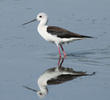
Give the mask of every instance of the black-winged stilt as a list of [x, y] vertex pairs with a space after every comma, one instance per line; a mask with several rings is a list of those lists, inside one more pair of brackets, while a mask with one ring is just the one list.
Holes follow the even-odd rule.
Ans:
[[36, 18], [37, 19], [35, 19], [23, 24], [23, 25], [33, 22], [37, 20], [41, 22], [39, 24], [37, 28], [37, 29], [40, 35], [46, 40], [50, 42], [52, 42], [56, 44], [57, 45], [60, 58], [61, 58], [61, 54], [60, 49], [60, 46], [62, 51], [63, 51], [64, 57], [66, 57], [66, 54], [63, 48], [62, 44], [71, 42], [77, 40], [81, 40], [87, 38], [92, 38], [91, 36], [79, 35], [81, 34], [74, 33], [62, 28], [55, 26], [49, 26], [47, 25], [48, 19], [48, 18], [47, 14], [43, 13], [39, 13]]

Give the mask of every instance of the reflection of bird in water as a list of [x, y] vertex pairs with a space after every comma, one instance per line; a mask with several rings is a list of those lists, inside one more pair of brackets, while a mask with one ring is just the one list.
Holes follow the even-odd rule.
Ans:
[[65, 82], [76, 78], [82, 76], [89, 76], [94, 74], [96, 73], [88, 74], [85, 72], [79, 71], [75, 71], [71, 68], [60, 67], [60, 69], [57, 67], [53, 67], [55, 68], [51, 68], [47, 70], [39, 77], [38, 81], [38, 85], [40, 89], [39, 91], [32, 89], [26, 86], [23, 86], [26, 88], [35, 92], [37, 92], [38, 96], [43, 97], [47, 95], [48, 91], [47, 85], [51, 85], [64, 83]]

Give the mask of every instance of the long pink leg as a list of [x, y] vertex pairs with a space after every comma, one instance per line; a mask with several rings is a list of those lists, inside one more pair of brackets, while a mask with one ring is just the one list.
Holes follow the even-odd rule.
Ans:
[[61, 54], [59, 46], [58, 46], [59, 57], [58, 64], [59, 67], [61, 59]]
[[61, 57], [61, 54], [59, 46], [58, 47], [59, 57]]
[[63, 52], [64, 56], [65, 59], [66, 55], [66, 54], [64, 50], [62, 45], [60, 43], [60, 46]]

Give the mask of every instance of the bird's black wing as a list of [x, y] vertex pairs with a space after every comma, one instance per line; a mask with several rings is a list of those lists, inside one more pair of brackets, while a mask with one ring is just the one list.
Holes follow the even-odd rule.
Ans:
[[90, 36], [86, 36], [75, 33], [74, 33], [62, 28], [54, 26], [48, 26], [47, 28], [47, 32], [53, 35], [56, 35], [57, 37], [64, 38], [93, 38]]

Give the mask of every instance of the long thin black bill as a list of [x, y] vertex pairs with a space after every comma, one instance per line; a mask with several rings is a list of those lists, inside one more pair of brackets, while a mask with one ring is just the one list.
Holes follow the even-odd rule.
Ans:
[[21, 25], [25, 25], [35, 21], [37, 20], [35, 19], [32, 20]]

